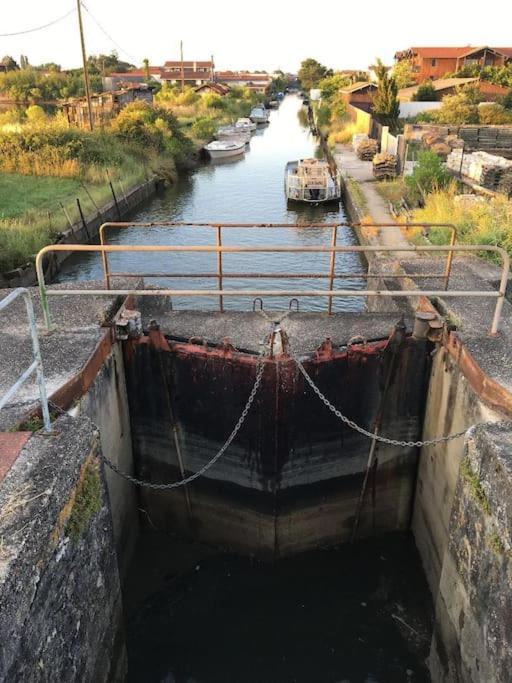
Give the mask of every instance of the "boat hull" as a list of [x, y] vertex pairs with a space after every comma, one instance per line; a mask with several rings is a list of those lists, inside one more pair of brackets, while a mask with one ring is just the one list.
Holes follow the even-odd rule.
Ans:
[[216, 150], [206, 149], [211, 159], [223, 159], [241, 156], [245, 154], [245, 143], [241, 146], [233, 149], [225, 150]]

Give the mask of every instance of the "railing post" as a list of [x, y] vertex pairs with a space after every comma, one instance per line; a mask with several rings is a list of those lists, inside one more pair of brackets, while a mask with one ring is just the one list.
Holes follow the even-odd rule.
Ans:
[[[217, 240], [217, 246], [219, 249], [217, 253], [217, 261], [218, 283], [218, 287], [221, 292], [223, 288], [223, 274], [222, 251], [221, 252], [222, 244], [222, 226], [216, 226]], [[219, 297], [219, 306], [220, 312], [224, 312], [224, 306], [223, 297], [221, 294]]]
[[[451, 273], [452, 266], [454, 254], [454, 250], [449, 250], [447, 256], [445, 270], [444, 277], [445, 275], [445, 286], [444, 288], [447, 292], [449, 285], [449, 281]], [[451, 231], [451, 235], [450, 242], [449, 246], [453, 248], [455, 246], [456, 238], [456, 228], [452, 225]]]
[[[334, 249], [336, 247], [337, 239], [337, 230], [338, 226], [336, 224], [332, 230], [332, 234], [331, 245], [332, 249], [330, 257], [329, 278], [329, 291], [333, 290], [334, 279], [335, 269], [335, 263], [336, 253]], [[331, 294], [328, 299], [328, 315], [332, 315], [332, 308], [333, 298]]]
[[[105, 285], [108, 290], [111, 288], [110, 283], [110, 276], [108, 256], [108, 252], [103, 249], [101, 253], [104, 275]], [[105, 246], [104, 227], [107, 224], [102, 224], [99, 229], [100, 243], [101, 246]]]
[[33, 304], [29, 293], [25, 290], [24, 295], [25, 303], [29, 325], [32, 343], [33, 355], [36, 366], [36, 375], [39, 391], [40, 402], [44, 428], [47, 433], [51, 433], [52, 430], [51, 425], [46, 388], [39, 342]]

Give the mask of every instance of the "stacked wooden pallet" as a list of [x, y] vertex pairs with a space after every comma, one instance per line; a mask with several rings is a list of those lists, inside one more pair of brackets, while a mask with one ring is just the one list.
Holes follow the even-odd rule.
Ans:
[[510, 198], [512, 197], [512, 168], [508, 168], [503, 171], [500, 179], [498, 184], [497, 191], [505, 195]]
[[357, 155], [359, 159], [367, 161], [371, 161], [375, 155], [378, 151], [378, 144], [376, 140], [372, 139], [367, 139], [360, 142], [357, 148]]
[[373, 161], [373, 176], [378, 179], [393, 178], [397, 177], [398, 162], [398, 158], [396, 155], [385, 153], [375, 154]]
[[[447, 160], [447, 167], [452, 171], [458, 174], [460, 173], [464, 176], [472, 180], [477, 184], [488, 189], [501, 192], [508, 187], [508, 182], [509, 174], [512, 170], [512, 161], [499, 156], [489, 154], [481, 151], [468, 154], [464, 154], [462, 150], [455, 149], [449, 154]], [[502, 183], [505, 173], [507, 179]]]

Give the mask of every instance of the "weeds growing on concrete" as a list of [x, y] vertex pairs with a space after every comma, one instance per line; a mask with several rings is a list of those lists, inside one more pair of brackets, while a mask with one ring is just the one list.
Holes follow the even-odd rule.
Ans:
[[489, 501], [481, 482], [479, 474], [474, 471], [468, 458], [466, 457], [461, 464], [461, 473], [465, 481], [468, 485], [470, 489], [472, 497], [479, 506], [483, 512], [490, 516], [491, 510]]

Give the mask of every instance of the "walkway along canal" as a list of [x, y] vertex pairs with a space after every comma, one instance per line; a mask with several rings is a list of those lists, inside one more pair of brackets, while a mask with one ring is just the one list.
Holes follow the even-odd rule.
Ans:
[[[287, 204], [284, 192], [284, 174], [287, 161], [316, 156], [320, 153], [316, 140], [298, 118], [303, 104], [298, 96], [287, 96], [278, 110], [272, 110], [269, 125], [257, 128], [244, 157], [234, 161], [206, 163], [193, 173], [180, 178], [177, 184], [151, 200], [144, 208], [134, 213], [131, 219], [140, 222], [176, 221], [262, 223], [328, 223], [346, 221], [343, 206], [337, 202], [323, 206], [304, 206], [300, 204]], [[171, 257], [167, 254], [126, 254], [111, 254], [112, 270], [136, 272], [216, 272], [216, 254], [199, 254]], [[328, 272], [329, 254], [309, 254], [306, 268], [302, 254], [234, 254], [224, 256], [224, 271], [229, 272], [266, 271], [300, 273], [305, 271]], [[261, 244], [297, 246], [329, 246], [332, 232], [320, 228], [296, 227], [291, 229], [261, 230], [231, 230], [223, 232], [223, 243], [242, 245]], [[109, 231], [109, 244], [215, 244], [215, 230], [196, 227], [156, 228], [150, 230], [130, 229]], [[62, 267], [60, 282], [78, 279], [102, 279], [102, 270], [99, 255], [84, 254], [70, 258]], [[264, 281], [232, 279], [225, 285], [230, 288], [290, 288], [311, 288], [313, 282], [304, 279]], [[149, 282], [175, 288], [211, 289], [214, 280], [181, 279], [150, 280]], [[363, 272], [358, 254], [338, 254], [336, 261], [336, 272]], [[216, 308], [218, 299], [190, 299], [172, 302], [179, 308]], [[335, 299], [333, 310], [360, 310], [363, 304], [362, 299]], [[353, 230], [347, 227], [338, 229], [337, 243], [341, 246], [358, 243]], [[356, 278], [336, 279], [336, 287], [348, 289], [364, 287], [364, 281]], [[301, 301], [301, 310], [325, 310], [325, 298]], [[227, 300], [226, 308], [250, 309], [251, 300]], [[264, 304], [269, 307], [288, 307], [288, 300], [275, 299]]]

